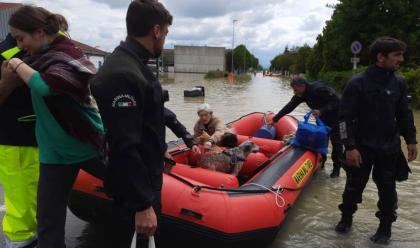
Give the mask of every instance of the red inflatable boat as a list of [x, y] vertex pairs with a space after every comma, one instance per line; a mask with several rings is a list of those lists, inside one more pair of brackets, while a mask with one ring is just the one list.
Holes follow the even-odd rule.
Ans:
[[[165, 173], [163, 177], [161, 233], [162, 241], [174, 247], [262, 247], [272, 242], [276, 235], [289, 210], [294, 204], [302, 189], [310, 180], [320, 165], [321, 156], [306, 150], [285, 145], [283, 141], [284, 136], [297, 131], [297, 119], [286, 115], [275, 126], [277, 136], [274, 140], [252, 137], [263, 126], [263, 113], [252, 113], [230, 123], [231, 128], [238, 134], [238, 144], [248, 139], [259, 146], [260, 152], [250, 154], [246, 160], [238, 177], [228, 174], [195, 167], [197, 159], [185, 145], [172, 142], [168, 144], [176, 164], [169, 173]], [[105, 218], [110, 211], [111, 201], [103, 192], [102, 181], [81, 171], [74, 186], [69, 205], [72, 212], [81, 219], [93, 221]], [[272, 114], [266, 118], [271, 119]]]

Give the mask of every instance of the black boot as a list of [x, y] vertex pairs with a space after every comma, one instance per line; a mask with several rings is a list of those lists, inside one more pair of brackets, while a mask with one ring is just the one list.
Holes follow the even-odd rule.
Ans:
[[340, 234], [344, 234], [348, 233], [352, 225], [352, 217], [342, 216], [340, 221], [338, 223], [335, 228], [335, 231]]
[[370, 240], [375, 243], [380, 244], [388, 244], [389, 240], [391, 236], [391, 228], [392, 222], [386, 221], [380, 221], [379, 227], [378, 228], [376, 232], [373, 236], [371, 236]]
[[339, 177], [340, 173], [340, 166], [339, 166], [335, 164], [334, 163], [332, 173], [330, 174], [330, 178], [335, 178]]

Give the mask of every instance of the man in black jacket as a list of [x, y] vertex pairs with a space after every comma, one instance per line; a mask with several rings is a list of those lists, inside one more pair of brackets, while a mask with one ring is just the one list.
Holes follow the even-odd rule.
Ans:
[[[36, 196], [39, 172], [39, 163], [37, 143], [35, 137], [35, 122], [29, 88], [20, 84], [17, 78], [7, 78], [0, 72], [0, 182], [4, 189], [6, 211], [4, 216], [2, 228], [6, 239], [6, 248], [12, 247], [21, 248], [30, 248], [37, 246], [36, 231]], [[14, 57], [23, 58], [23, 53], [17, 46], [16, 42], [9, 34], [0, 44], [0, 64]], [[12, 80], [16, 87], [10, 87], [10, 83], [5, 82]], [[2, 71], [7, 70], [6, 66], [2, 65]]]
[[[109, 161], [105, 183], [106, 192], [119, 203], [126, 214], [127, 218], [121, 227], [116, 228], [116, 236], [121, 235], [114, 247], [128, 247], [135, 228], [136, 232], [142, 236], [149, 236], [154, 235], [157, 228], [161, 202], [161, 195], [163, 164], [164, 154], [166, 150], [165, 136], [164, 103], [161, 85], [146, 64], [150, 57], [156, 58], [160, 56], [169, 27], [172, 23], [172, 16], [161, 3], [153, 0], [135, 0], [130, 3], [126, 16], [127, 32], [127, 39], [119, 45], [108, 58], [93, 80], [92, 85], [93, 94], [97, 101], [106, 130], [106, 138], [109, 148]], [[137, 247], [147, 247], [147, 239], [138, 239]]]
[[414, 125], [412, 113], [408, 107], [407, 92], [405, 81], [394, 73], [403, 61], [403, 56], [406, 46], [402, 41], [387, 37], [377, 39], [370, 48], [370, 58], [372, 63], [365, 72], [355, 75], [349, 80], [343, 93], [340, 109], [340, 134], [345, 146], [347, 163], [346, 167], [347, 179], [343, 195], [343, 202], [339, 206], [343, 216], [335, 228], [338, 233], [348, 233], [352, 224], [352, 217], [357, 209], [357, 204], [362, 202], [362, 194], [372, 170], [372, 177], [378, 189], [379, 200], [377, 205], [379, 210], [376, 214], [380, 221], [377, 231], [370, 239], [376, 243], [387, 243], [391, 235], [391, 226], [397, 217], [396, 213], [397, 205], [396, 179], [401, 170], [408, 170], [405, 158], [401, 150], [400, 135], [404, 136], [408, 152], [408, 161], [413, 161], [417, 157], [416, 136], [416, 129]]
[[[329, 177], [334, 178], [339, 176], [342, 161], [343, 147], [339, 136], [338, 119], [339, 98], [335, 90], [322, 81], [318, 81], [310, 83], [303, 78], [297, 77], [292, 80], [290, 84], [293, 89], [295, 95], [292, 98], [273, 118], [273, 123], [277, 122], [279, 119], [293, 111], [298, 105], [304, 102], [312, 109], [312, 113], [315, 117], [319, 117], [324, 123], [332, 129], [331, 131], [330, 138], [332, 145], [332, 150], [333, 170]], [[326, 158], [325, 156], [324, 161], [325, 163]]]

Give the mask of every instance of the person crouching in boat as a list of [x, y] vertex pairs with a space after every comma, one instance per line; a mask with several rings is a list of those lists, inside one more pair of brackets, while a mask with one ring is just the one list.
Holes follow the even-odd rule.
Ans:
[[194, 127], [194, 137], [197, 139], [198, 143], [203, 143], [205, 150], [209, 150], [213, 145], [217, 145], [227, 147], [235, 147], [237, 144], [237, 139], [236, 135], [230, 132], [222, 120], [217, 117], [213, 116], [213, 111], [210, 105], [205, 103], [198, 106], [197, 113], [199, 118], [196, 123]]
[[15, 12], [9, 20], [10, 32], [20, 48], [26, 52], [29, 56], [23, 60], [16, 58], [11, 59], [6, 62], [9, 69], [7, 73], [16, 75], [30, 88], [33, 107], [37, 118], [35, 130], [39, 149], [40, 171], [37, 201], [38, 245], [42, 248], [65, 248], [64, 233], [67, 198], [80, 168], [93, 171], [98, 165], [99, 148], [102, 142], [103, 128], [101, 119], [90, 92], [88, 81], [96, 71], [94, 66], [78, 48], [66, 37], [58, 34], [60, 21], [58, 17], [44, 8], [24, 5]]

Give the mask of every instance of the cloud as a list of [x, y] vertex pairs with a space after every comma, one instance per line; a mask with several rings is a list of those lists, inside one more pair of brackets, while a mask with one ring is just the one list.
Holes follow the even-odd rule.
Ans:
[[[337, 0], [264, 0], [238, 0], [234, 1], [220, 0], [160, 0], [174, 16], [174, 21], [167, 38], [166, 47], [172, 47], [176, 45], [194, 45], [223, 46], [230, 49], [232, 45], [232, 20], [239, 20], [235, 25], [235, 46], [239, 44], [245, 44], [254, 55], [259, 58], [263, 66], [268, 66], [272, 58], [283, 51], [285, 46], [300, 46], [306, 44], [313, 45], [318, 34], [322, 31], [326, 20], [330, 19], [333, 10], [325, 5], [337, 3]], [[125, 24], [125, 16], [127, 7], [131, 0], [37, 0], [32, 3], [62, 14], [68, 19], [70, 26], [70, 35], [75, 39], [92, 46], [98, 46], [105, 51], [112, 51], [126, 35]], [[14, 2], [21, 2], [16, 0], [8, 0]]]

